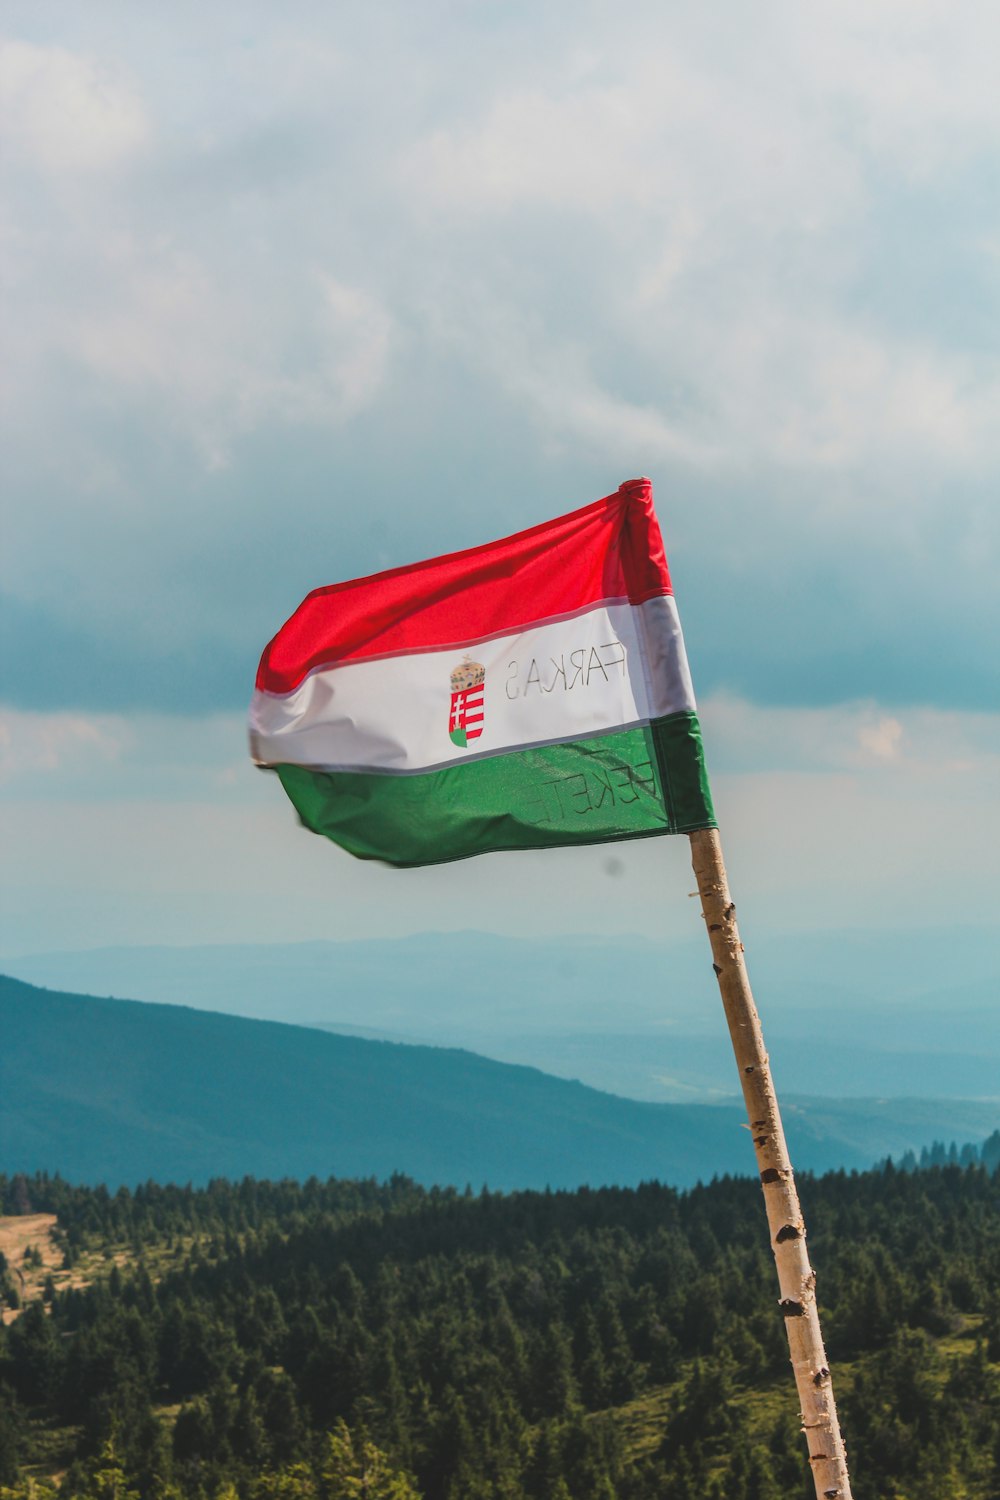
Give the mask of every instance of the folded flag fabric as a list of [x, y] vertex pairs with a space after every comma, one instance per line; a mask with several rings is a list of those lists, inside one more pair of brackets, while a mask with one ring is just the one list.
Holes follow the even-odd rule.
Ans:
[[690, 675], [649, 480], [641, 479], [584, 508], [496, 542], [313, 591], [262, 653], [250, 713], [250, 750], [258, 765], [275, 770], [305, 826], [357, 855], [404, 867], [438, 863], [492, 851], [583, 844], [690, 831], [715, 826]]

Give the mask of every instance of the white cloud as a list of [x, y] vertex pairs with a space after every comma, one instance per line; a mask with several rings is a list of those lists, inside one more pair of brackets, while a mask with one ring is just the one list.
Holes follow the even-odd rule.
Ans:
[[861, 172], [846, 142], [814, 111], [804, 109], [806, 91], [796, 75], [783, 76], [781, 88], [762, 88], [752, 37], [746, 37], [750, 62], [744, 71], [725, 66], [712, 46], [696, 42], [668, 21], [647, 37], [620, 30], [588, 70], [576, 67], [573, 53], [554, 56], [543, 81], [528, 88], [502, 76], [469, 114], [432, 128], [400, 150], [397, 168], [400, 182], [428, 212], [496, 217], [525, 206], [578, 213], [596, 224], [615, 213], [622, 243], [648, 241], [682, 214], [698, 224], [698, 254], [733, 251], [732, 242], [713, 247], [712, 238], [735, 231], [818, 231], [864, 201]]
[[[592, 14], [563, 52], [551, 47], [544, 66], [501, 72], [463, 110], [401, 147], [396, 169], [406, 207], [441, 257], [433, 276], [436, 329], [461, 321], [469, 365], [518, 389], [553, 441], [569, 430], [587, 428], [592, 447], [611, 456], [630, 440], [648, 454], [737, 467], [775, 464], [832, 471], [894, 463], [974, 470], [1000, 456], [1000, 364], [989, 346], [950, 347], [933, 321], [948, 288], [905, 329], [884, 318], [872, 275], [878, 227], [892, 220], [891, 194], [912, 176], [951, 193], [956, 167], [994, 153], [1000, 134], [1000, 98], [989, 62], [988, 38], [1000, 41], [995, 14], [979, 6], [965, 25], [938, 5], [813, 11], [776, 2], [759, 8], [751, 26], [735, 6], [729, 16], [740, 61], [720, 44], [719, 22], [641, 11], [633, 27], [606, 32]], [[530, 327], [533, 346], [514, 361], [503, 358], [504, 328]], [[647, 395], [622, 394], [630, 348], [648, 379]], [[580, 319], [567, 328], [565, 284], [577, 286]], [[989, 250], [965, 248], [985, 266]]]
[[961, 467], [998, 456], [1000, 441], [995, 415], [1000, 403], [1000, 363], [991, 356], [956, 355], [908, 338], [892, 336], [826, 308], [809, 316], [773, 306], [756, 306], [733, 325], [717, 363], [718, 434], [732, 452], [809, 467], [833, 468], [905, 456], [906, 467], [918, 457]]
[[936, 776], [951, 782], [951, 791], [961, 795], [962, 784], [981, 786], [993, 779], [1000, 785], [1000, 713], [965, 713], [926, 708], [888, 712], [875, 702], [853, 702], [826, 708], [765, 708], [728, 695], [715, 694], [699, 705], [710, 765], [717, 765], [724, 774], [767, 772], [855, 775], [866, 779], [886, 774], [914, 786]]
[[[605, 210], [612, 206], [643, 203], [658, 184], [641, 159], [648, 147], [649, 119], [640, 95], [623, 88], [583, 88], [559, 99], [538, 91], [512, 93], [494, 101], [481, 121], [452, 128], [437, 128], [401, 152], [399, 176], [429, 212], [446, 208], [463, 215], [471, 212], [505, 213], [518, 204], [535, 203], [549, 208]], [[622, 172], [623, 159], [632, 161], [632, 170]]]
[[47, 712], [23, 711], [0, 706], [0, 780], [7, 799], [21, 795], [30, 801], [128, 803], [140, 798], [155, 804], [210, 798], [218, 802], [259, 803], [263, 778], [248, 759], [245, 714], [219, 713], [186, 716], [150, 713], [92, 715], [61, 711]]
[[896, 717], [882, 716], [873, 724], [863, 724], [858, 731], [858, 741], [861, 749], [871, 754], [876, 761], [895, 762], [900, 761], [904, 735], [903, 726]]
[[269, 284], [266, 296], [234, 266], [231, 270], [196, 257], [173, 240], [110, 236], [93, 248], [100, 279], [60, 320], [48, 323], [49, 348], [34, 352], [45, 380], [45, 362], [72, 359], [85, 379], [103, 382], [109, 400], [128, 405], [156, 402], [159, 420], [193, 442], [211, 468], [228, 462], [233, 442], [260, 427], [277, 423], [335, 425], [348, 421], [377, 397], [386, 372], [391, 348], [392, 318], [376, 297], [320, 271], [308, 271], [291, 286]]
[[[438, 537], [450, 512], [495, 529], [502, 493], [557, 474], [586, 496], [644, 468], [675, 495], [688, 542], [714, 549], [722, 588], [763, 549], [794, 558], [789, 577], [837, 574], [860, 622], [909, 610], [922, 579], [978, 614], [965, 634], [986, 638], [996, 592], [964, 591], [970, 571], [989, 587], [998, 535], [993, 475], [1000, 457], [1000, 364], [988, 332], [996, 304], [996, 225], [980, 164], [996, 151], [1000, 105], [992, 76], [1000, 11], [922, 3], [804, 7], [786, 0], [692, 8], [637, 3], [626, 26], [595, 0], [536, 9], [438, 5], [434, 34], [404, 6], [310, 9], [309, 38], [291, 16], [257, 4], [237, 39], [225, 17], [190, 5], [149, 12], [141, 26], [121, 28], [117, 7], [95, 0], [43, 26], [37, 7], [14, 0], [24, 38], [8, 54], [23, 159], [65, 159], [38, 134], [59, 98], [81, 97], [80, 150], [131, 170], [16, 177], [6, 247], [9, 506], [5, 582], [20, 599], [102, 620], [109, 640], [158, 631], [161, 620], [219, 634], [272, 576], [276, 494], [291, 531], [335, 522], [339, 552], [388, 562], [368, 531], [393, 537], [404, 464], [408, 514]], [[325, 475], [366, 470], [376, 440], [398, 471], [374, 482], [363, 515]], [[239, 528], [239, 579], [225, 599], [206, 583], [217, 547], [223, 575]], [[802, 640], [815, 641], [822, 611], [798, 594]], [[470, 497], [467, 474], [481, 451], [493, 469]]]
[[109, 766], [117, 763], [132, 737], [124, 721], [114, 716], [99, 716], [61, 712], [46, 714], [0, 708], [0, 782], [9, 783], [18, 778], [46, 777], [50, 781], [61, 774], [103, 774]]
[[[321, 311], [328, 339], [328, 378], [339, 399], [339, 415], [347, 416], [363, 409], [377, 397], [386, 375], [393, 334], [393, 323], [389, 312], [377, 299], [358, 287], [350, 286], [324, 275], [320, 280], [326, 304]], [[315, 415], [331, 415], [329, 401], [324, 397], [322, 404], [325, 410], [317, 410]], [[288, 415], [294, 414], [294, 392]]]
[[849, 126], [873, 154], [891, 162], [908, 177], [919, 181], [952, 170], [963, 159], [980, 155], [1000, 130], [1000, 93], [996, 86], [997, 10], [988, 0], [971, 0], [958, 11], [945, 0], [891, 0], [874, 7], [858, 0], [832, 7], [803, 8], [787, 1], [780, 8], [787, 31], [787, 43], [799, 59], [803, 84], [831, 106], [849, 110]]
[[133, 157], [147, 141], [148, 125], [141, 99], [130, 80], [100, 61], [59, 47], [43, 47], [17, 40], [0, 41], [0, 96], [3, 100], [5, 155], [9, 164], [17, 166], [19, 159], [52, 173], [92, 172], [119, 165]]

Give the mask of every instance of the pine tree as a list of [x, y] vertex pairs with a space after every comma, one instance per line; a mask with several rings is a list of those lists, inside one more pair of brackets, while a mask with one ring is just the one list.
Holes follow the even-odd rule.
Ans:
[[344, 1421], [340, 1420], [333, 1431], [327, 1437], [320, 1472], [319, 1494], [322, 1500], [420, 1500], [408, 1477], [402, 1472], [391, 1467], [386, 1456], [363, 1434], [353, 1435]]
[[128, 1486], [121, 1458], [117, 1449], [116, 1438], [113, 1433], [102, 1446], [98, 1458], [91, 1467], [85, 1491], [79, 1496], [79, 1500], [140, 1500], [139, 1492]]

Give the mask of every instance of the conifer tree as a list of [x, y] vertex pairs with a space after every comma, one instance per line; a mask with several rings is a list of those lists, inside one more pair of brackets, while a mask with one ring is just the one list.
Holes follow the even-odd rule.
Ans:
[[363, 1434], [353, 1435], [344, 1421], [340, 1419], [326, 1440], [325, 1449], [319, 1471], [319, 1500], [420, 1500], [408, 1476], [391, 1467], [385, 1455]]

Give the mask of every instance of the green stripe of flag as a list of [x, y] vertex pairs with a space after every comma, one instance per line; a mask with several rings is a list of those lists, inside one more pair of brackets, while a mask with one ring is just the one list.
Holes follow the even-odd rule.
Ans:
[[412, 775], [316, 771], [286, 764], [274, 767], [304, 826], [330, 838], [355, 855], [405, 867], [452, 861], [490, 851], [576, 845], [691, 831], [716, 826], [696, 714], [684, 711], [652, 722], [649, 726], [607, 733], [584, 740], [515, 751]]

